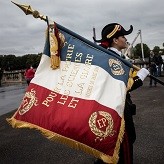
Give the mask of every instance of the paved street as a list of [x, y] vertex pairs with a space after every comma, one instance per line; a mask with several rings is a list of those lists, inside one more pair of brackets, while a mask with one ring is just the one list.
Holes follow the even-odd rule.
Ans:
[[[5, 106], [5, 111], [13, 110], [10, 113], [4, 114], [0, 116], [0, 164], [55, 164], [92, 164], [95, 158], [83, 152], [72, 149], [64, 145], [50, 141], [41, 135], [38, 131], [34, 130], [24, 129], [14, 129], [7, 123], [5, 119], [12, 116], [22, 97], [25, 90], [25, 88], [21, 88], [19, 91], [15, 90], [14, 93], [6, 93], [6, 97], [2, 96], [0, 92], [0, 110]], [[144, 81], [144, 85], [140, 88], [132, 93], [132, 98], [133, 102], [137, 105], [137, 113], [134, 117], [136, 127], [137, 135], [137, 139], [134, 146], [134, 164], [163, 164], [164, 162], [164, 110], [164, 86], [158, 84], [157, 87], [153, 87], [149, 88], [149, 77]], [[18, 101], [14, 103], [14, 98], [16, 96]], [[159, 78], [164, 82], [164, 77]], [[16, 93], [19, 95], [17, 97]], [[9, 96], [11, 98], [6, 98]]]
[[25, 92], [25, 90], [27, 86], [26, 84], [19, 84], [15, 85], [5, 86], [0, 87], [0, 115], [2, 115], [11, 111], [14, 109], [18, 108], [22, 99], [23, 96]]
[[[135, 117], [134, 118], [136, 127], [137, 135], [137, 139], [134, 146], [135, 160], [134, 164], [163, 164], [164, 162], [164, 109], [164, 86], [160, 85], [159, 83], [157, 87], [152, 86], [150, 89], [148, 80], [144, 81], [144, 86], [133, 92], [132, 95], [134, 103], [137, 105], [137, 113]], [[164, 77], [161, 78], [161, 80], [164, 81]]]

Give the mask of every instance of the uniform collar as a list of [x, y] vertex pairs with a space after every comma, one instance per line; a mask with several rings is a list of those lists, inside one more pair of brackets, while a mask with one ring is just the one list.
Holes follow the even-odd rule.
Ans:
[[121, 56], [121, 51], [119, 51], [115, 48], [114, 47], [110, 47], [109, 49], [115, 52], [121, 57], [122, 55]]

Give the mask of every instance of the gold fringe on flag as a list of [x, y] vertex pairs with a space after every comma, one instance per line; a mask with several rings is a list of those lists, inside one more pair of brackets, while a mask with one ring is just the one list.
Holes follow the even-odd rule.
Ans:
[[125, 122], [124, 117], [123, 115], [121, 122], [120, 130], [119, 133], [115, 148], [113, 156], [114, 159], [113, 164], [117, 164], [119, 159], [119, 155], [120, 145], [122, 143], [124, 134], [125, 132]]
[[35, 125], [31, 123], [26, 122], [18, 120], [15, 119], [13, 115], [11, 118], [7, 118], [8, 123], [12, 125], [13, 128], [27, 128], [39, 130], [47, 139], [54, 141], [58, 141], [71, 147], [78, 150], [81, 150], [87, 153], [96, 157], [97, 158], [101, 159], [108, 164], [117, 164], [119, 158], [118, 153], [119, 155], [120, 143], [121, 143], [123, 139], [124, 131], [125, 127], [124, 118], [122, 118], [120, 130], [116, 144], [116, 145], [113, 156], [109, 156], [99, 151], [84, 144], [69, 138], [63, 136], [49, 130], [43, 128], [39, 126]]

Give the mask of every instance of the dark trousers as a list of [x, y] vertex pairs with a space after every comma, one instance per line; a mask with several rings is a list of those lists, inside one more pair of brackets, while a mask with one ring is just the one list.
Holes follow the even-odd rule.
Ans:
[[127, 133], [125, 132], [123, 141], [120, 146], [120, 151], [118, 164], [133, 164], [133, 143], [130, 142], [128, 138]]
[[[150, 68], [150, 74], [156, 77], [157, 75], [157, 69], [155, 68]], [[151, 86], [153, 82], [155, 86], [157, 83], [156, 81], [151, 78], [150, 77], [150, 81], [149, 85]]]
[[130, 98], [130, 95], [127, 95], [125, 106], [124, 113], [125, 127], [125, 131], [123, 140], [120, 146], [120, 149], [119, 160], [118, 164], [133, 164], [133, 143], [134, 143], [136, 139], [136, 135], [135, 128], [133, 120], [133, 115], [137, 114], [136, 113], [136, 108], [135, 104], [133, 104]]
[[29, 85], [32, 79], [31, 78], [27, 78], [26, 81], [28, 85]]

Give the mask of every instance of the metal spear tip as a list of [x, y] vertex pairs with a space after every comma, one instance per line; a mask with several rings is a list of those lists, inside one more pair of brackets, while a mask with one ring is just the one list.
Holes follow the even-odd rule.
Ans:
[[21, 9], [23, 10], [23, 11], [26, 15], [33, 14], [33, 11], [30, 5], [21, 5], [15, 2], [12, 1], [10, 1]]
[[15, 2], [11, 1], [11, 2], [17, 6], [21, 9], [22, 9], [25, 14], [28, 15], [33, 15], [34, 18], [40, 18], [42, 20], [46, 21], [46, 16], [42, 15], [40, 15], [40, 14], [37, 10], [33, 10], [30, 5], [21, 5]]

